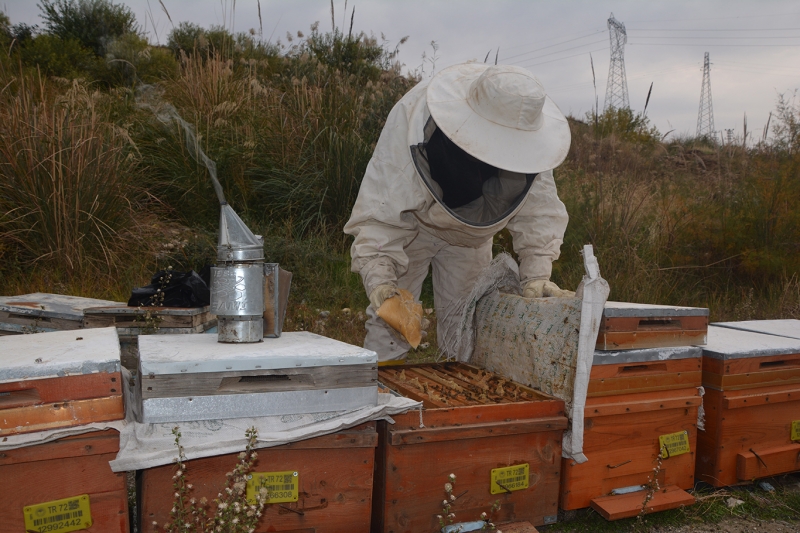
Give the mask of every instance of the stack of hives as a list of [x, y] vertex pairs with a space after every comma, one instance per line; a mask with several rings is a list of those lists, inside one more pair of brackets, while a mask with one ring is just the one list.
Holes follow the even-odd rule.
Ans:
[[[171, 422], [211, 420], [209, 426], [219, 425], [219, 419], [276, 415], [290, 419], [294, 416], [312, 412], [317, 420], [336, 417], [332, 411], [344, 412], [378, 404], [377, 356], [374, 352], [307, 332], [291, 332], [259, 343], [241, 344], [218, 343], [216, 335], [168, 335], [140, 337], [141, 410], [144, 422]], [[329, 434], [259, 451], [252, 475], [254, 480], [263, 480], [271, 495], [258, 531], [367, 531], [369, 526], [375, 447], [378, 441], [375, 421]], [[144, 469], [138, 475], [142, 532], [154, 531], [153, 522], [163, 523], [169, 519], [172, 503], [174, 464]], [[236, 453], [187, 460], [187, 469], [192, 473], [193, 497], [211, 500], [225, 487], [226, 473], [236, 461]]]
[[556, 522], [562, 432], [567, 425], [563, 401], [513, 382], [494, 373], [459, 363], [438, 364], [382, 367], [378, 372], [381, 383], [398, 394], [424, 402], [424, 410], [395, 416], [395, 425], [379, 422], [379, 441], [376, 462], [372, 530], [397, 533], [434, 530], [439, 528], [436, 515], [442, 513], [442, 499], [447, 496], [443, 487], [455, 476], [453, 509], [460, 515], [478, 516], [485, 511], [495, 523], [520, 519], [536, 525]]
[[716, 487], [748, 482], [756, 479], [800, 470], [800, 320], [775, 320], [719, 323], [711, 326], [707, 345], [703, 347], [703, 385], [706, 391], [704, 401], [706, 424], [698, 439], [697, 478]]
[[[124, 418], [123, 389], [117, 334], [114, 328], [56, 332], [0, 338], [2, 361], [0, 368], [0, 435], [7, 447], [0, 456], [0, 492], [3, 496], [3, 505], [0, 509], [0, 521], [8, 531], [70, 531], [78, 529], [107, 532], [128, 532], [126, 477], [111, 471], [108, 461], [114, 458], [119, 448], [119, 436], [116, 430], [101, 431], [80, 428], [94, 423], [106, 423]], [[38, 443], [10, 448], [9, 440], [26, 433], [27, 442]], [[53, 440], [53, 429], [77, 435]]]
[[564, 459], [560, 501], [562, 509], [569, 510], [591, 506], [609, 520], [639, 515], [646, 503], [647, 512], [659, 511], [693, 503], [694, 498], [683, 490], [693, 488], [698, 416], [701, 401], [701, 350], [690, 345], [705, 343], [708, 324], [708, 309], [607, 302], [604, 312], [591, 372], [585, 409], [583, 450], [589, 461], [579, 464], [571, 459]]

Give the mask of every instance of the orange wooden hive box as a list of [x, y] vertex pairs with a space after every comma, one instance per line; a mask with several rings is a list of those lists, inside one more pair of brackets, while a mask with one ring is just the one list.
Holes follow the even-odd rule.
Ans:
[[752, 481], [753, 479], [800, 470], [800, 368], [800, 339], [711, 326], [707, 346], [703, 346], [703, 385], [706, 391], [704, 401], [706, 419], [705, 430], [699, 433], [696, 471], [698, 479], [717, 487]]
[[453, 493], [457, 498], [453, 506], [458, 522], [478, 519], [482, 512], [490, 513], [493, 504], [498, 500], [501, 508], [492, 515], [494, 522], [527, 521], [534, 525], [556, 522], [562, 434], [567, 425], [563, 401], [505, 379], [496, 374], [459, 363], [379, 367], [379, 381], [397, 393], [423, 402], [424, 409], [394, 416], [395, 424], [379, 422], [379, 443], [376, 461], [373, 515], [373, 531], [391, 533], [431, 531], [440, 529], [438, 515], [442, 514], [442, 501], [446, 495], [444, 487], [451, 473], [457, 476]]
[[639, 515], [657, 464], [662, 439], [674, 439], [686, 444], [682, 450], [671, 448], [676, 454], [663, 453], [657, 478], [660, 488], [649, 501], [648, 513], [694, 503], [694, 498], [683, 490], [693, 488], [698, 412], [701, 401], [701, 349], [694, 347], [677, 347], [605, 352], [595, 351], [585, 407], [583, 452], [589, 460], [580, 464], [571, 459], [563, 459], [560, 505], [562, 509], [572, 510], [591, 506], [609, 520]]
[[0, 451], [0, 493], [2, 497], [0, 508], [0, 533], [72, 531], [67, 524], [87, 526], [79, 528], [90, 533], [128, 533], [129, 527], [127, 482], [125, 473], [112, 473], [108, 463], [115, 458], [119, 448], [119, 433], [114, 430], [92, 432], [68, 437], [47, 443]]
[[676, 347], [705, 344], [709, 312], [708, 308], [682, 307], [608, 301], [605, 305], [599, 330], [596, 348], [600, 350], [620, 350], [665, 347]]
[[78, 330], [0, 337], [0, 436], [61, 428], [124, 418], [120, 362], [120, 350], [116, 331], [113, 327], [94, 330]]
[[[369, 422], [354, 428], [289, 444], [259, 450], [253, 472], [297, 472], [298, 501], [267, 504], [256, 532], [314, 533], [369, 532], [372, 497], [372, 489], [375, 449], [378, 441], [375, 422]], [[143, 533], [154, 532], [153, 522], [163, 525], [169, 521], [173, 500], [173, 478], [176, 465], [165, 465], [136, 472], [139, 507], [139, 531]], [[193, 485], [191, 496], [199, 499], [204, 496], [211, 502], [225, 486], [227, 474], [237, 462], [237, 454], [222, 455], [186, 461], [187, 481]]]

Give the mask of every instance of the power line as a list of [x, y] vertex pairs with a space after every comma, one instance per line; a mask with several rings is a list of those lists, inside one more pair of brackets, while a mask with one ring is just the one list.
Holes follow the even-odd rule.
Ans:
[[782, 48], [800, 46], [800, 43], [796, 44], [718, 44], [696, 43], [644, 43], [630, 42], [630, 46], [669, 46], [673, 47], [678, 46], [695, 46], [718, 47], [784, 47]]
[[[571, 39], [550, 45], [526, 52], [518, 54], [505, 58], [506, 61], [514, 58], [538, 52], [539, 51], [555, 47], [567, 43], [577, 41], [596, 34], [597, 33], [605, 33], [605, 29], [601, 32], [593, 32], [589, 34], [577, 38]], [[595, 43], [589, 43], [586, 45], [581, 46], [587, 46]], [[596, 42], [602, 42], [601, 40]]]
[[509, 62], [511, 64], [518, 64], [524, 61], [528, 61], [535, 60], [545, 57], [569, 51], [586, 47], [591, 45], [606, 42], [603, 40], [599, 40], [591, 43], [588, 43], [574, 47], [569, 48], [562, 50], [552, 52], [538, 56], [533, 58], [529, 58], [521, 60]]

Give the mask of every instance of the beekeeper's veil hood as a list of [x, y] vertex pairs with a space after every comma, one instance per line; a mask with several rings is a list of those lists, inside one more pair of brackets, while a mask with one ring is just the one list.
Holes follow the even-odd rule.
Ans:
[[566, 158], [570, 144], [570, 130], [566, 119], [553, 101], [547, 96], [541, 83], [527, 70], [520, 67], [467, 63], [453, 66], [443, 70], [432, 78], [427, 89], [427, 102], [430, 113], [438, 128], [461, 149], [477, 159], [497, 168], [525, 174], [532, 174], [555, 168]]

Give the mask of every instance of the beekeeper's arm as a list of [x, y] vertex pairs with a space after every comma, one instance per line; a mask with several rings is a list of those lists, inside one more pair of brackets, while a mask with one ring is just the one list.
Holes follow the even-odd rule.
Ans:
[[389, 115], [366, 171], [350, 218], [343, 231], [355, 237], [351, 250], [351, 270], [360, 274], [367, 294], [375, 310], [387, 298], [395, 294], [396, 280], [408, 270], [408, 257], [403, 250], [417, 235], [417, 223], [412, 213], [425, 205], [425, 197], [415, 173], [408, 142], [408, 114], [414, 111], [410, 107], [414, 102], [414, 89], [395, 106]]
[[549, 281], [552, 270], [552, 262], [558, 259], [568, 221], [568, 216], [565, 206], [558, 196], [552, 170], [537, 174], [522, 208], [509, 222], [507, 226], [513, 238], [513, 247], [520, 260], [520, 277], [524, 297], [559, 296], [571, 296], [575, 294], [570, 291], [563, 291], [555, 284]]

